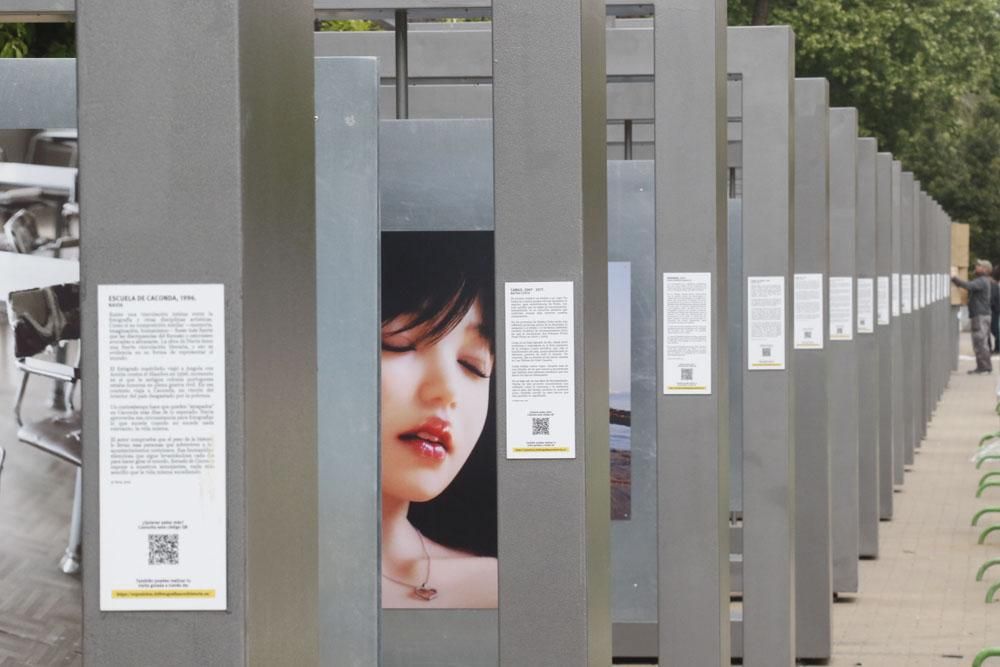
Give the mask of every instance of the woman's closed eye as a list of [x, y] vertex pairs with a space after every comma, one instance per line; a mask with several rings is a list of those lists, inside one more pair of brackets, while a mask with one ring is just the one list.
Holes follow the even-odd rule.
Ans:
[[416, 350], [416, 346], [412, 342], [406, 341], [393, 341], [391, 342], [383, 339], [381, 343], [381, 349], [386, 352], [398, 353], [411, 352]]
[[492, 368], [491, 362], [473, 357], [460, 358], [458, 363], [469, 372], [478, 378], [487, 379], [491, 376]]

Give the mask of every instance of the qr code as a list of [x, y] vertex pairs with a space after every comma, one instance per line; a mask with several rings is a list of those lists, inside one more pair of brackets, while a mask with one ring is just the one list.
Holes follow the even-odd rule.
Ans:
[[532, 417], [532, 435], [550, 435], [550, 417]]
[[693, 368], [681, 368], [681, 379], [684, 381], [689, 381], [693, 380]]
[[771, 357], [771, 348], [769, 347], [763, 347], [762, 350], [762, 357]]
[[812, 333], [814, 333], [810, 330], [806, 330], [804, 333], [804, 338], [809, 339], [813, 338], [812, 337]]
[[838, 326], [837, 329], [837, 333], [838, 335], [842, 335], [844, 332], [844, 331], [842, 327]]
[[150, 534], [148, 537], [148, 559], [149, 565], [175, 565], [179, 564], [179, 534]]

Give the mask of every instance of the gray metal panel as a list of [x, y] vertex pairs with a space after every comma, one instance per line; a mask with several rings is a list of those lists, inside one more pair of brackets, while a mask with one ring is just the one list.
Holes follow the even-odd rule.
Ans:
[[[879, 409], [879, 519], [890, 520], [893, 514], [893, 472], [894, 468], [893, 437], [893, 373], [892, 368], [893, 360], [892, 323], [891, 312], [889, 324], [875, 326], [878, 343]], [[892, 260], [892, 154], [880, 151], [876, 157], [876, 268], [880, 280], [885, 279], [891, 288]]]
[[[491, 16], [491, 0], [395, 0], [393, 5], [401, 9], [407, 9], [412, 16], [422, 18], [479, 18]], [[327, 16], [339, 18], [371, 18], [375, 17], [392, 18], [393, 14], [392, 10], [384, 10], [385, 0], [315, 0], [317, 16]], [[647, 16], [650, 12], [650, 3], [638, 3], [627, 0], [607, 0], [607, 14], [618, 16]]]
[[76, 109], [76, 59], [71, 58], [55, 59], [26, 59], [6, 58], [0, 60], [0, 127], [6, 129], [74, 128], [77, 124]]
[[[858, 392], [856, 333], [852, 340], [831, 340], [829, 354], [829, 411], [828, 430], [831, 451], [833, 587], [839, 593], [856, 592], [858, 587], [859, 523], [858, 446], [859, 421], [857, 396]], [[830, 276], [855, 278], [856, 266], [857, 112], [855, 108], [832, 108], [830, 112]]]
[[321, 664], [364, 667], [380, 664], [379, 643], [379, 536], [380, 508], [379, 479], [380, 334], [379, 295], [378, 121], [376, 60], [370, 58], [316, 58], [316, 102], [317, 398], [320, 409], [317, 428], [319, 491], [319, 612]]
[[[905, 393], [903, 341], [903, 320], [899, 313], [891, 316], [892, 396], [893, 442], [893, 481], [896, 486], [904, 483], [905, 440], [903, 402]], [[901, 198], [901, 163], [897, 160], [893, 160], [891, 174], [892, 226], [892, 274], [898, 276], [901, 272], [901, 257], [903, 244], [901, 236], [902, 225]]]
[[[725, 87], [726, 83], [726, 5], [720, 0], [658, 0], [655, 5], [656, 211], [656, 276], [669, 271], [712, 272], [712, 312], [713, 392], [711, 396], [657, 395], [657, 459], [659, 542], [659, 650], [661, 665], [729, 665], [728, 428], [727, 318], [726, 185], [725, 153], [726, 145]], [[662, 318], [654, 316], [662, 353]], [[663, 296], [656, 298], [659, 312]], [[655, 367], [661, 373], [662, 357]], [[656, 282], [662, 292], [662, 279]]]
[[[498, 615], [496, 610], [471, 609], [465, 610], [414, 610], [384, 609], [382, 613], [383, 651], [383, 663], [369, 663], [371, 665], [380, 664], [389, 667], [496, 667], [499, 663], [497, 635]], [[330, 667], [339, 667], [342, 663], [338, 657], [336, 661], [321, 663]]]
[[[502, 450], [498, 455], [500, 662], [506, 665], [607, 665], [611, 662], [607, 263], [605, 11], [599, 0], [494, 0], [494, 135], [497, 300], [502, 303], [505, 281], [574, 281], [577, 456], [572, 460], [507, 461]], [[498, 442], [506, 442], [506, 405], [498, 405]], [[505, 360], [499, 356], [497, 395], [505, 396]], [[503, 311], [498, 307], [498, 349], [505, 347]]]
[[[656, 468], [657, 425], [656, 406], [657, 386], [655, 226], [654, 167], [651, 161], [608, 161], [608, 261], [627, 261], [631, 268], [631, 410], [631, 512], [628, 520], [612, 521], [612, 618], [616, 625], [657, 623], [657, 485]], [[656, 656], [655, 632], [652, 653], [642, 654], [615, 639], [614, 655]]]
[[[409, 74], [411, 81], [425, 79], [443, 80], [447, 79], [472, 81], [489, 79], [492, 74], [491, 41], [492, 22], [475, 23], [467, 29], [455, 30], [452, 24], [429, 24], [422, 30], [410, 29], [409, 34]], [[633, 26], [626, 22], [627, 27], [607, 25], [607, 76], [612, 77], [629, 77], [631, 81], [638, 77], [649, 84], [653, 73], [654, 45], [654, 27], [648, 24]], [[395, 77], [394, 42], [392, 31], [372, 31], [368, 32], [318, 32], [313, 36], [317, 56], [347, 56], [363, 54], [380, 57], [379, 72], [381, 78]]]
[[[478, 82], [470, 84], [454, 83], [415, 83], [411, 81], [408, 91], [409, 97], [410, 118], [488, 118], [492, 116], [492, 83]], [[649, 129], [638, 128], [637, 142], [651, 141], [652, 129], [654, 84], [644, 82], [608, 82], [607, 114], [609, 119], [619, 123], [609, 123], [609, 128], [621, 128], [620, 120], [628, 119], [649, 125]], [[382, 84], [380, 88], [380, 110], [383, 118], [395, 118], [395, 86]], [[364, 51], [358, 51], [354, 56], [361, 56]]]
[[0, 5], [0, 21], [5, 22], [44, 22], [71, 21], [75, 12], [75, 0], [1, 0]]
[[[915, 336], [913, 329], [915, 318], [912, 312], [904, 314], [901, 299], [901, 311], [902, 373], [900, 391], [901, 408], [903, 424], [903, 456], [905, 465], [912, 465], [914, 460], [914, 418], [913, 391], [915, 376], [913, 365], [913, 352]], [[901, 284], [904, 284], [913, 272], [914, 234], [914, 192], [912, 172], [902, 172], [900, 182], [900, 240], [901, 244], [900, 261]], [[905, 293], [901, 286], [901, 294]]]
[[101, 613], [99, 609], [99, 488], [97, 447], [86, 447], [84, 458], [84, 560], [84, 654], [92, 665], [312, 665], [318, 663], [317, 582], [315, 221], [313, 119], [313, 62], [309, 37], [311, 7], [308, 2], [167, 3], [150, 1], [87, 3], [78, 14], [81, 205], [86, 211], [81, 273], [85, 313], [83, 367], [84, 441], [98, 443], [98, 386], [97, 285], [120, 283], [223, 283], [226, 291], [226, 372], [228, 612]]
[[[823, 349], [794, 349], [795, 403], [795, 552], [796, 654], [798, 658], [829, 659], [832, 648], [832, 598], [830, 450], [827, 429], [828, 405], [828, 326], [821, 330]], [[826, 79], [795, 79], [795, 121], [794, 272], [829, 275], [829, 88]], [[828, 322], [828, 300], [824, 300], [823, 322]]]
[[[926, 437], [933, 406], [933, 394], [936, 382], [934, 350], [934, 319], [935, 309], [932, 303], [928, 303], [922, 312], [924, 337], [923, 338], [923, 368], [925, 382], [922, 384], [923, 394], [922, 436]], [[925, 194], [922, 209], [921, 232], [921, 273], [926, 276], [933, 274], [933, 267], [932, 260], [935, 242], [933, 235], [932, 225], [936, 204], [930, 196]]]
[[787, 26], [728, 28], [728, 72], [743, 74], [743, 268], [745, 276], [783, 276], [785, 284], [785, 370], [750, 371], [742, 370], [744, 412], [743, 435], [743, 521], [744, 587], [743, 610], [743, 664], [752, 667], [773, 667], [795, 663], [794, 582], [794, 399], [791, 298], [793, 237], [792, 217], [793, 211], [794, 35]]
[[927, 203], [925, 194], [921, 188], [919, 180], [914, 182], [914, 275], [916, 279], [914, 287], [914, 340], [912, 361], [914, 373], [914, 380], [911, 386], [914, 410], [914, 448], [919, 448], [923, 438], [926, 426], [923, 397], [926, 385], [924, 362], [926, 358], [924, 349], [926, 333], [925, 325], [926, 313], [924, 309], [917, 309], [917, 298], [919, 294], [920, 278], [924, 272], [923, 265], [923, 229]]
[[[742, 317], [735, 317], [737, 313], [742, 314], [744, 281], [742, 243], [742, 199], [727, 199], [727, 253], [730, 259], [727, 278], [728, 293], [726, 298], [727, 310], [734, 315], [728, 318], [727, 334], [725, 342], [728, 354], [729, 388], [728, 394], [730, 405], [729, 410], [730, 512], [737, 516], [743, 512], [743, 384], [734, 378], [741, 378], [744, 364], [743, 345], [744, 328]], [[733, 553], [742, 553], [742, 542], [737, 544], [731, 540], [729, 549]]]
[[[865, 557], [877, 557], [879, 541], [879, 353], [877, 334], [857, 332], [856, 346], [858, 365], [859, 442], [858, 446], [859, 488], [859, 519], [860, 523], [859, 554]], [[869, 279], [875, 287], [877, 242], [876, 229], [876, 164], [877, 142], [874, 138], [858, 138], [857, 143], [857, 215], [856, 272], [858, 279]]]
[[427, 231], [470, 230], [493, 230], [493, 153], [492, 120], [383, 120], [380, 124], [379, 155], [379, 181], [383, 230], [390, 231], [417, 229]]

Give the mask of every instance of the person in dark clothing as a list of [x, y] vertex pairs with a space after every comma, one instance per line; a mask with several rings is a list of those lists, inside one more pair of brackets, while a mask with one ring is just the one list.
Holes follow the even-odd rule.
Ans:
[[992, 342], [991, 351], [994, 355], [1000, 352], [1000, 281], [1000, 265], [994, 267], [992, 276], [991, 295], [990, 303], [991, 305], [991, 324]]
[[975, 267], [975, 278], [970, 281], [961, 280], [956, 276], [952, 276], [951, 280], [955, 285], [968, 291], [968, 311], [971, 327], [971, 336], [977, 364], [974, 370], [969, 371], [969, 374], [988, 374], [992, 372], [989, 343], [991, 315], [992, 265], [988, 260], [977, 260]]

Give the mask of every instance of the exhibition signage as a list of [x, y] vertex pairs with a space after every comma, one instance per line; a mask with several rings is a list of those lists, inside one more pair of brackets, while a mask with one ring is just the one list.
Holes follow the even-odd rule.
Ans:
[[100, 607], [102, 611], [186, 610], [223, 610], [227, 608], [226, 516], [225, 305], [223, 285], [98, 285], [100, 538]]
[[575, 459], [575, 411], [573, 282], [560, 282], [509, 282], [505, 284], [506, 342], [506, 407], [507, 459]]
[[664, 394], [711, 394], [711, 272], [663, 273], [663, 352], [664, 366], [663, 370]]

